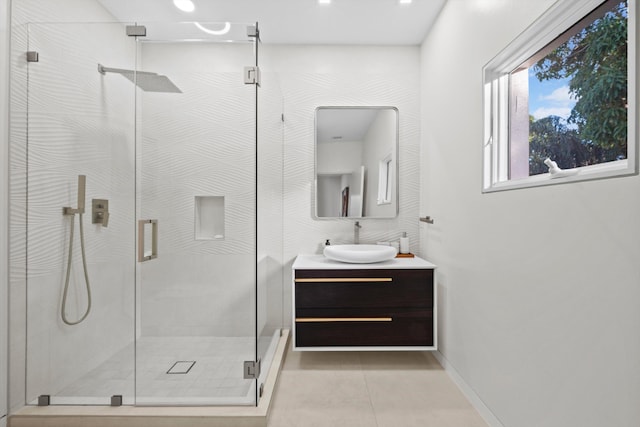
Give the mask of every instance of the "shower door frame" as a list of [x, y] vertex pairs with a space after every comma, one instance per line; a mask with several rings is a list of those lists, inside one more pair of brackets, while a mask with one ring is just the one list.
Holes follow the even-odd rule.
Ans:
[[[236, 70], [238, 82], [242, 84], [243, 74], [245, 79], [244, 84], [245, 88], [249, 83], [253, 86], [252, 105], [246, 105], [252, 110], [254, 131], [252, 137], [253, 152], [255, 167], [252, 187], [253, 193], [253, 217], [252, 224], [254, 237], [252, 247], [251, 260], [253, 268], [252, 302], [246, 301], [251, 304], [252, 322], [252, 357], [232, 369], [237, 369], [239, 374], [243, 369], [246, 379], [251, 379], [252, 383], [249, 391], [253, 390], [250, 402], [240, 397], [216, 398], [201, 396], [193, 399], [153, 398], [144, 398], [136, 385], [135, 396], [135, 405], [142, 406], [172, 405], [172, 404], [197, 406], [238, 405], [246, 405], [257, 406], [260, 396], [260, 388], [258, 384], [260, 372], [260, 358], [258, 346], [259, 333], [258, 328], [258, 270], [257, 266], [258, 246], [258, 144], [258, 113], [259, 79], [254, 85], [247, 81], [247, 66], [258, 68], [259, 31], [257, 22], [255, 24], [256, 34], [252, 37], [247, 31], [247, 36], [251, 38], [251, 42], [253, 49], [252, 64], [245, 64], [244, 70], [240, 68]], [[143, 94], [141, 90], [136, 89], [135, 110], [136, 116], [135, 143], [136, 173], [136, 217], [138, 222], [154, 220], [157, 226], [156, 230], [163, 230], [163, 222], [155, 218], [148, 218], [142, 214], [142, 206], [144, 202], [141, 189], [140, 174], [144, 172], [144, 167], [140, 163], [143, 156], [140, 152], [142, 146], [143, 130], [139, 128], [144, 121], [139, 116], [144, 109], [140, 107]], [[156, 260], [147, 259], [136, 264], [136, 354], [135, 359], [136, 383], [139, 381], [140, 352], [137, 343], [142, 331], [141, 307], [144, 302], [142, 290], [144, 286], [141, 272], [144, 262], [161, 262], [163, 250], [161, 245]], [[138, 71], [148, 72], [146, 68], [140, 66], [143, 47], [148, 41], [143, 37], [137, 37], [136, 50], [136, 80]], [[143, 250], [140, 240], [141, 234], [137, 233], [136, 246], [139, 252]], [[166, 40], [167, 43], [190, 43], [180, 39], [176, 40]], [[182, 25], [185, 23], [171, 23], [167, 25]], [[159, 231], [159, 240], [162, 241], [162, 231]], [[252, 24], [234, 24], [235, 25], [247, 25], [247, 30]], [[144, 26], [153, 24], [143, 23], [135, 23]], [[240, 44], [248, 44], [244, 41]]]

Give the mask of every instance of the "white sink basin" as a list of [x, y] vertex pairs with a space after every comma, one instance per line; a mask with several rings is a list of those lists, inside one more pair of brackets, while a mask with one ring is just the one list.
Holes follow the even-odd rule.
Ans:
[[396, 250], [393, 246], [362, 244], [348, 244], [346, 245], [332, 245], [326, 246], [323, 252], [324, 256], [332, 260], [348, 263], [375, 263], [393, 259], [397, 254]]

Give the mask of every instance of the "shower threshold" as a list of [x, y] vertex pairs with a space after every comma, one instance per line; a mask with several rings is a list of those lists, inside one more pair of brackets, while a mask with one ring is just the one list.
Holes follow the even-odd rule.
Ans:
[[269, 409], [280, 371], [289, 335], [289, 330], [283, 329], [264, 383], [264, 390], [257, 406], [182, 406], [178, 403], [174, 406], [122, 406], [118, 407], [102, 406], [49, 406], [43, 407], [27, 406], [9, 416], [8, 427], [28, 427], [34, 425], [45, 425], [49, 427], [70, 427], [90, 425], [104, 427], [135, 427], [151, 425], [187, 425], [197, 427], [222, 427], [231, 426], [254, 427], [266, 427]]

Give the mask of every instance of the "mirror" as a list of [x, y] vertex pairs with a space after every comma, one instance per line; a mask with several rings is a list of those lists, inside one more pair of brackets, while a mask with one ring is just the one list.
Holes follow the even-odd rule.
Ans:
[[315, 124], [315, 214], [317, 218], [396, 218], [398, 211], [398, 172], [397, 163], [398, 141], [398, 110], [394, 107], [318, 107], [316, 111]]

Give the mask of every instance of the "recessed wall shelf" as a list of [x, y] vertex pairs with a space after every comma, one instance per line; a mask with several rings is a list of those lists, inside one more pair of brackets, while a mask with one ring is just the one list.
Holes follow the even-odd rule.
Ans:
[[225, 235], [225, 213], [224, 208], [225, 204], [225, 200], [224, 196], [196, 196], [194, 204], [195, 208], [195, 240], [223, 240]]

